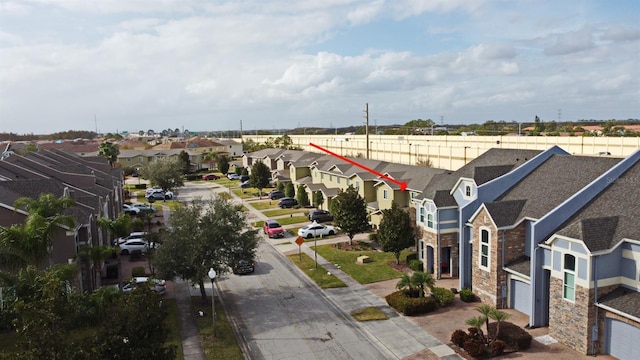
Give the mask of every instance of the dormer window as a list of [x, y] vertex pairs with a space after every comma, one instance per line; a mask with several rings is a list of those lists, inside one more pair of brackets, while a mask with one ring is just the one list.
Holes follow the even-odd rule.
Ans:
[[465, 188], [465, 196], [467, 197], [471, 197], [471, 186], [467, 185]]

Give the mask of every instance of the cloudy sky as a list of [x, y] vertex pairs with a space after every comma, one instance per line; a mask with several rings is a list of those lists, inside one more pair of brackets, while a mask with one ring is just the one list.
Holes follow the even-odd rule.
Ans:
[[556, 120], [640, 118], [640, 0], [474, 0], [229, 0], [0, 0], [0, 132], [41, 134], [69, 130], [97, 130], [103, 132], [175, 129], [212, 130], [248, 130], [305, 127], [329, 127], [364, 124], [364, 106], [368, 102], [371, 125], [401, 124], [417, 118], [452, 124], [482, 123], [488, 120], [531, 121], [537, 115], [546, 121]]

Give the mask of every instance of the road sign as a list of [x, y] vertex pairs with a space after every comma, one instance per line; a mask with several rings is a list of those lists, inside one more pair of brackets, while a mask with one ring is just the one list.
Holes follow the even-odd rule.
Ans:
[[296, 244], [300, 246], [305, 242], [303, 238], [299, 236], [298, 236], [295, 241]]

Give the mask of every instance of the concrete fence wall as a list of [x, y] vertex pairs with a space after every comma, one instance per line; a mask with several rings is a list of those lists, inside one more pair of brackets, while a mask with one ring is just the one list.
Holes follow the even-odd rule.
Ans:
[[[545, 150], [554, 145], [558, 145], [569, 153], [576, 155], [625, 157], [640, 148], [640, 137], [587, 137], [507, 136], [438, 136], [416, 135], [403, 136], [393, 135], [370, 135], [368, 141], [369, 158], [384, 161], [415, 165], [423, 165], [428, 162], [434, 167], [455, 170], [461, 167], [490, 148], [501, 148]], [[312, 143], [342, 156], [367, 158], [367, 142], [366, 135], [289, 135], [294, 145], [306, 151], [321, 152], [320, 150], [309, 145]], [[249, 139], [262, 144], [269, 138], [276, 139], [279, 135], [260, 135], [256, 136], [246, 135], [243, 139]]]

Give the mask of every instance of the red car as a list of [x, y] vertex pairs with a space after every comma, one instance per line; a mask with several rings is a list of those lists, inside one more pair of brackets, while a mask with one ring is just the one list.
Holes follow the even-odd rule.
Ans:
[[207, 174], [202, 176], [202, 180], [216, 180], [220, 178], [218, 175], [212, 174]]
[[263, 229], [264, 233], [270, 238], [281, 238], [285, 236], [285, 234], [284, 230], [278, 222], [274, 220], [267, 220], [264, 222]]

